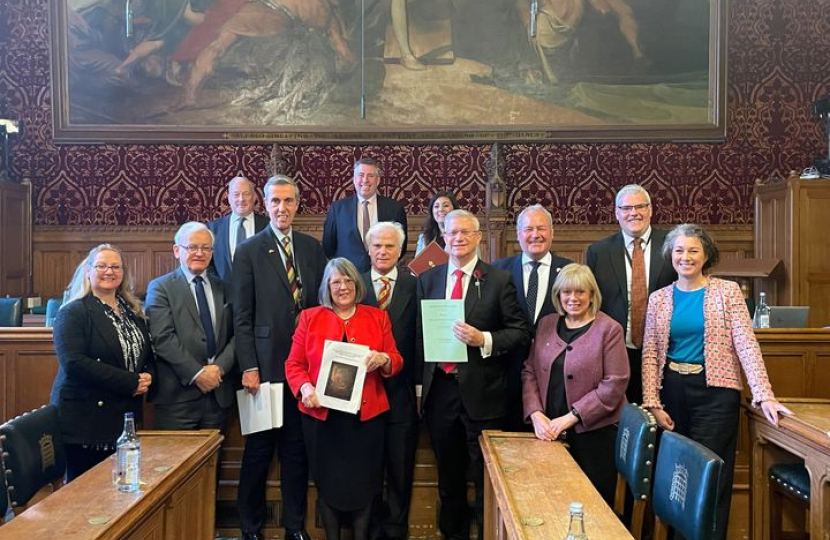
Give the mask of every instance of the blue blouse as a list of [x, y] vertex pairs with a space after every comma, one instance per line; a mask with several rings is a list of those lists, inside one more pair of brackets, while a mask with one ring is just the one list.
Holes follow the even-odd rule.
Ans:
[[675, 285], [673, 289], [673, 302], [674, 306], [670, 326], [669, 345], [667, 353], [668, 358], [676, 362], [702, 364], [704, 357], [704, 326], [703, 303], [705, 287], [691, 292], [682, 291]]

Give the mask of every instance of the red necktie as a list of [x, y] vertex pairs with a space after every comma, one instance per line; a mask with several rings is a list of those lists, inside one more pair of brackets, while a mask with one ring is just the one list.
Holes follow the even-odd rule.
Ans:
[[632, 257], [631, 303], [630, 309], [631, 319], [631, 340], [633, 345], [637, 348], [642, 348], [647, 304], [647, 291], [644, 252], [641, 238], [635, 238]]
[[[450, 299], [456, 300], [463, 298], [463, 280], [464, 272], [458, 268], [453, 273], [456, 279], [452, 290]], [[448, 374], [452, 373], [456, 367], [456, 363], [444, 362], [439, 365], [443, 371]]]

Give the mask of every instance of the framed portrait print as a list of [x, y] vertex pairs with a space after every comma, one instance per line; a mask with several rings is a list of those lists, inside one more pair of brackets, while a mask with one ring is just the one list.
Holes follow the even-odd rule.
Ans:
[[350, 143], [398, 143], [587, 140], [600, 141], [671, 140], [723, 140], [725, 133], [726, 0], [56, 0], [51, 3], [55, 138], [57, 142], [113, 141]]

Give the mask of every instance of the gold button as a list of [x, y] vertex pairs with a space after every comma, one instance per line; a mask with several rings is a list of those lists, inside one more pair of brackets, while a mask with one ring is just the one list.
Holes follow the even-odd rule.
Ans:
[[350, 338], [350, 339], [349, 341], [353, 343], [354, 341], [355, 343], [355, 338]]
[[97, 407], [102, 407], [104, 406], [104, 402], [102, 401], [98, 401], [97, 405], [99, 406]]
[[351, 321], [345, 321], [345, 326], [349, 326], [350, 322]]

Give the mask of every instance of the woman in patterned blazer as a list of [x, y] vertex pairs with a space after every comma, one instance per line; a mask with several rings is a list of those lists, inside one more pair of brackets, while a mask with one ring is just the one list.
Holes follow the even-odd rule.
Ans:
[[718, 263], [719, 252], [712, 238], [699, 226], [691, 224], [677, 225], [667, 236], [663, 248], [663, 255], [670, 258], [678, 276], [677, 282], [654, 292], [649, 299], [642, 359], [643, 405], [651, 410], [661, 428], [682, 434], [708, 447], [724, 460], [724, 471], [720, 478], [715, 540], [726, 539], [738, 428], [742, 367], [751, 390], [753, 406], [760, 406], [769, 422], [777, 426], [779, 413], [790, 414], [789, 410], [777, 402], [771, 387], [742, 293], [736, 283], [707, 276], [706, 272]]

